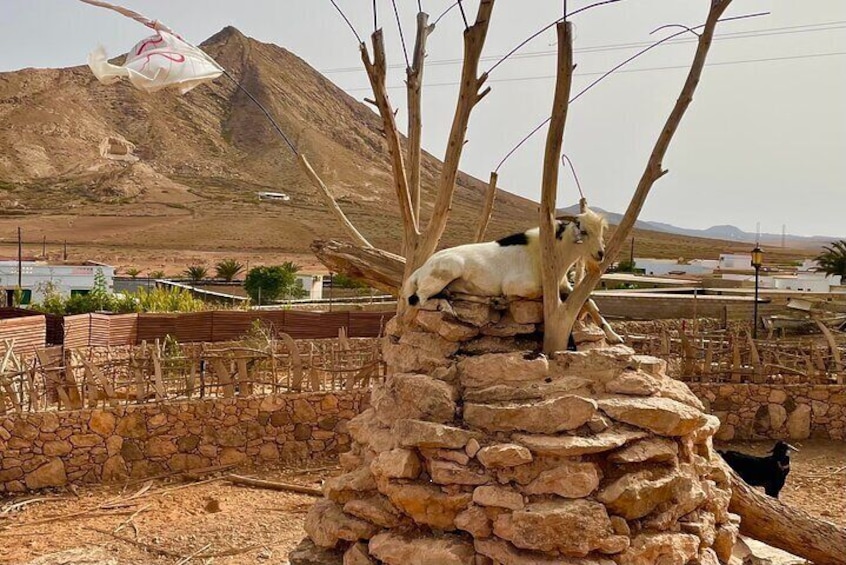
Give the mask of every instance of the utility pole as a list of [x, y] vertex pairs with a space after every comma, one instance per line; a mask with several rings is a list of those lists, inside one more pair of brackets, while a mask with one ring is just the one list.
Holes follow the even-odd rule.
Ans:
[[18, 282], [17, 284], [18, 290], [22, 290], [22, 240], [21, 227], [17, 227], [18, 247]]
[[42, 257], [46, 259], [46, 235], [43, 236], [42, 245]]
[[67, 261], [68, 257], [67, 248], [67, 242], [68, 241], [64, 240], [63, 251], [63, 260], [66, 261]]
[[635, 267], [634, 258], [634, 252], [635, 240], [633, 236], [631, 241], [630, 256], [630, 262], [632, 270], [634, 271], [634, 265]]

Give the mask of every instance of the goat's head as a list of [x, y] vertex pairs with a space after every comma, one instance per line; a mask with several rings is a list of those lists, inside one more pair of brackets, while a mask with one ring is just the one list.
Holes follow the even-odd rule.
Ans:
[[604, 237], [607, 224], [606, 218], [587, 208], [583, 213], [573, 216], [561, 216], [557, 220], [556, 238], [566, 245], [579, 245], [579, 254], [585, 261], [588, 267], [597, 268], [605, 256], [605, 250]]
[[770, 452], [777, 458], [783, 458], [789, 454], [789, 451], [793, 451], [798, 452], [799, 450], [795, 447], [783, 441], [778, 441], [774, 446]]

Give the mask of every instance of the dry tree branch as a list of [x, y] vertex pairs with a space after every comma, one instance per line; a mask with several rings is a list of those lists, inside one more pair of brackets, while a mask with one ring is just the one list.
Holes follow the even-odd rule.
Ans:
[[411, 197], [415, 226], [419, 231], [420, 221], [421, 184], [420, 186], [422, 120], [421, 111], [422, 96], [421, 91], [427, 38], [434, 29], [434, 25], [428, 25], [428, 14], [421, 12], [417, 14], [417, 28], [412, 63], [406, 68], [407, 80], [408, 127], [408, 146], [407, 175]]
[[564, 133], [568, 111], [573, 72], [573, 61], [571, 23], [564, 21], [557, 24], [558, 52], [555, 89], [550, 124], [547, 134], [542, 180], [542, 191], [539, 216], [540, 224], [541, 273], [543, 293], [545, 329], [543, 349], [545, 353], [550, 354], [555, 351], [566, 349], [570, 331], [563, 332], [561, 323], [564, 312], [559, 294], [559, 286], [564, 275], [561, 257], [556, 253], [555, 234], [556, 200], [560, 162]]
[[412, 254], [407, 254], [411, 259], [406, 266], [406, 276], [426, 261], [436, 249], [445, 229], [452, 203], [457, 175], [470, 116], [473, 109], [491, 89], [489, 87], [480, 92], [487, 78], [487, 74], [478, 75], [479, 60], [486, 38], [494, 0], [481, 0], [474, 24], [464, 31], [464, 55], [458, 99], [438, 184], [438, 191], [432, 216], [421, 240]]
[[318, 188], [333, 215], [338, 219], [351, 237], [356, 243], [366, 248], [372, 248], [373, 246], [358, 230], [346, 216], [322, 180], [313, 169], [303, 153], [298, 153], [298, 162], [314, 186]]
[[496, 197], [498, 176], [497, 172], [491, 172], [489, 181], [485, 197], [485, 201], [478, 222], [474, 240], [476, 242], [480, 242], [484, 240], [485, 234], [491, 218]]
[[382, 119], [392, 167], [392, 175], [400, 209], [403, 226], [403, 250], [413, 249], [416, 245], [419, 236], [419, 232], [416, 226], [399, 134], [396, 123], [394, 111], [389, 100], [386, 85], [386, 60], [383, 35], [380, 28], [371, 35], [373, 54], [373, 62], [364, 43], [360, 47], [361, 57], [371, 85], [378, 110]]
[[662, 161], [685, 113], [693, 100], [693, 96], [700, 80], [718, 21], [732, 0], [711, 0], [709, 13], [698, 43], [695, 55], [688, 74], [679, 96], [655, 144], [634, 195], [622, 219], [609, 243], [606, 247], [605, 258], [598, 270], [590, 273], [577, 285], [564, 304], [564, 311], [561, 321], [562, 327], [558, 331], [569, 337], [577, 316], [606, 269], [611, 265], [628, 237], [654, 183], [668, 171], [663, 169]]

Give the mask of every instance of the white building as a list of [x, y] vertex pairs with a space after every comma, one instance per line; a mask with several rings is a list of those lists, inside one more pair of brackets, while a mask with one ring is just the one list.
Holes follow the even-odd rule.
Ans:
[[751, 254], [720, 254], [718, 261], [718, 268], [722, 270], [748, 270], [752, 269], [751, 262]]
[[[107, 290], [113, 293], [114, 267], [99, 264], [77, 265], [56, 265], [35, 261], [22, 261], [21, 266], [21, 285], [22, 291], [21, 304], [28, 304], [42, 301], [46, 290], [51, 286], [62, 295], [87, 294], [95, 287], [95, 277], [99, 271], [104, 278]], [[0, 302], [11, 306], [11, 299], [18, 286], [18, 262], [14, 260], [0, 260], [0, 287], [3, 291]]]
[[308, 292], [307, 298], [313, 300], [319, 300], [323, 298], [324, 275], [300, 274], [296, 274], [297, 279], [301, 281], [304, 290]]
[[640, 258], [635, 258], [635, 266], [636, 270], [641, 271], [646, 275], [654, 276], [679, 275], [703, 275], [712, 273], [717, 267], [718, 261], [714, 260], [694, 259], [689, 261], [668, 259]]

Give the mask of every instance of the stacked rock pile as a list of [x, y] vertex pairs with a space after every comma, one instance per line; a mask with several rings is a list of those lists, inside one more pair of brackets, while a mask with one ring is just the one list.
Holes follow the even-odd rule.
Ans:
[[666, 376], [664, 361], [636, 354], [626, 346], [607, 347], [600, 330], [584, 327], [574, 333], [579, 351], [557, 352], [551, 359], [537, 352], [542, 314], [541, 302], [519, 301], [497, 307], [485, 302], [442, 300], [428, 303], [401, 334], [392, 322], [383, 349], [389, 376], [372, 390], [371, 407], [348, 424], [354, 446], [340, 458], [345, 473], [325, 482], [325, 498], [316, 503], [305, 520], [308, 537], [290, 556], [291, 564], [502, 565], [715, 565], [729, 562], [739, 525], [739, 518], [729, 513], [730, 483], [722, 468], [711, 464], [713, 435], [720, 426], [685, 385]]

